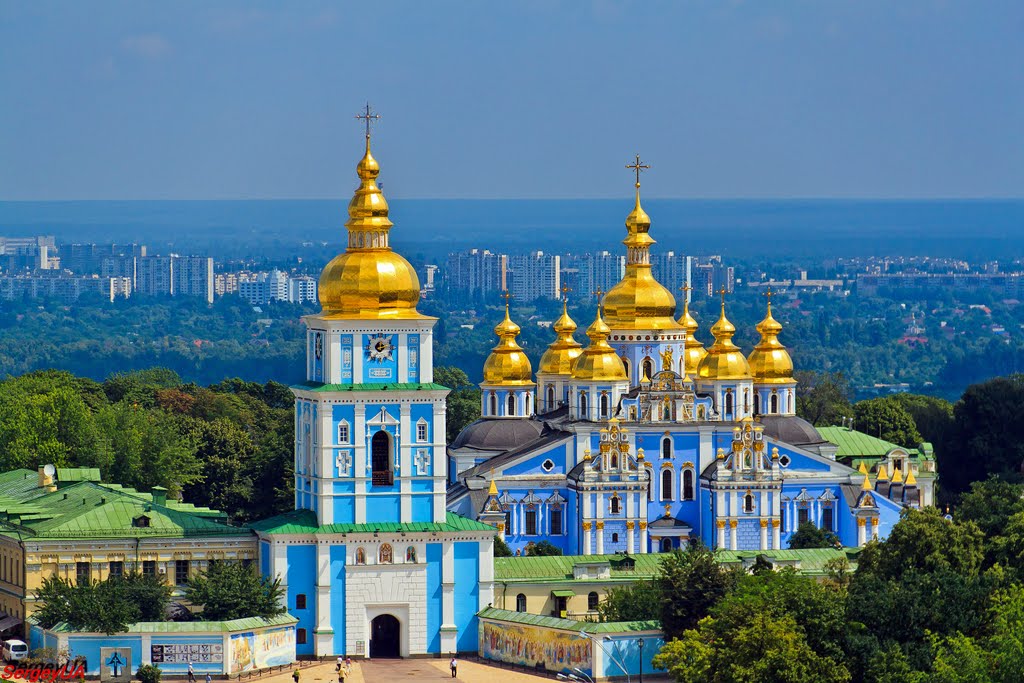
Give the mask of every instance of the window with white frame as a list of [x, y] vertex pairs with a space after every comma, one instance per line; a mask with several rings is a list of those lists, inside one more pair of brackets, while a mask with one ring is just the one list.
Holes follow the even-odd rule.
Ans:
[[417, 423], [417, 441], [424, 442], [428, 440], [428, 424], [425, 420], [421, 418]]
[[350, 443], [350, 426], [348, 422], [343, 419], [338, 425], [338, 444], [346, 444]]

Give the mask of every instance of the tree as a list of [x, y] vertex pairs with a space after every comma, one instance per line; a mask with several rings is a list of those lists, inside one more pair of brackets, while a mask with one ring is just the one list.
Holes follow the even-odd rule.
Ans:
[[839, 424], [843, 418], [847, 418], [854, 415], [850, 400], [852, 394], [848, 379], [841, 373], [819, 373], [807, 371], [799, 371], [794, 375], [798, 382], [796, 396], [796, 414], [817, 426], [828, 426]]
[[735, 583], [735, 576], [719, 564], [711, 551], [701, 544], [682, 550], [675, 550], [662, 561], [656, 582], [663, 597], [661, 616], [662, 627], [667, 639], [681, 636], [686, 629], [695, 628], [699, 620], [706, 616], [711, 608]]
[[792, 535], [789, 541], [789, 549], [816, 548], [832, 548], [839, 544], [839, 539], [834, 533], [820, 528], [810, 521], [799, 524], [797, 531]]
[[37, 609], [35, 617], [44, 628], [50, 628], [65, 621], [74, 629], [114, 634], [124, 632], [128, 625], [143, 620], [163, 621], [172, 590], [161, 579], [132, 574], [124, 577], [110, 577], [106, 581], [76, 584], [57, 576], [47, 577], [36, 591]]
[[183, 426], [190, 434], [197, 445], [196, 453], [203, 467], [203, 478], [186, 489], [186, 497], [190, 502], [224, 511], [233, 519], [248, 519], [248, 509], [255, 496], [251, 475], [252, 459], [256, 451], [250, 435], [235, 423], [225, 418], [218, 418], [210, 422], [183, 417]]
[[624, 586], [613, 586], [606, 591], [605, 598], [598, 605], [599, 620], [603, 622], [658, 620], [662, 609], [662, 594], [660, 586], [655, 581], [638, 581]]
[[679, 637], [667, 642], [653, 659], [653, 665], [658, 668], [667, 670], [672, 679], [680, 683], [704, 683], [713, 680], [711, 672], [715, 655], [714, 640], [693, 629], [688, 629]]
[[913, 448], [920, 444], [922, 440], [912, 417], [898, 400], [887, 397], [857, 402], [854, 407], [854, 426], [860, 431], [907, 448]]
[[450, 366], [435, 367], [434, 374], [434, 381], [452, 389], [446, 399], [446, 437], [449, 444], [454, 442], [460, 432], [469, 424], [480, 418], [481, 414], [481, 395], [479, 390], [471, 384], [466, 373], [458, 368]]
[[513, 553], [505, 541], [501, 537], [496, 535], [494, 538], [494, 558], [503, 557], [512, 557]]
[[931, 443], [940, 445], [944, 444], [953, 425], [953, 405], [944, 399], [937, 397], [905, 393], [891, 395], [890, 399], [901, 405], [913, 419], [915, 425], [923, 440]]
[[922, 510], [907, 509], [903, 511], [901, 519], [894, 527], [884, 543], [869, 543], [861, 553], [858, 559], [857, 577], [872, 575], [884, 579], [897, 579], [907, 571], [930, 572], [946, 570], [968, 577], [978, 577], [984, 557], [984, 538], [980, 529], [972, 522], [947, 521], [936, 508], [927, 508]]
[[183, 384], [180, 376], [171, 369], [160, 367], [154, 367], [149, 369], [112, 374], [103, 384], [103, 389], [111, 403], [125, 401], [145, 407], [152, 407], [155, 402], [155, 393], [157, 389], [175, 388]]
[[525, 554], [529, 556], [560, 556], [563, 554], [562, 550], [548, 541], [542, 541], [538, 543], [532, 543], [527, 546]]
[[190, 579], [185, 590], [185, 599], [192, 604], [202, 608], [201, 617], [207, 621], [218, 621], [249, 617], [259, 617], [268, 618], [282, 614], [287, 610], [281, 604], [284, 591], [278, 578], [271, 579], [261, 575], [251, 566], [236, 562], [213, 562], [208, 565], [206, 572]]

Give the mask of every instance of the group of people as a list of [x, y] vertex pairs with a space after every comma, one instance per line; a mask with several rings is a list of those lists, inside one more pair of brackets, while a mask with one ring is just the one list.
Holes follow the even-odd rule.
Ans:
[[352, 662], [351, 658], [347, 656], [338, 656], [336, 664], [336, 669], [338, 676], [338, 683], [345, 683], [346, 679], [351, 675]]

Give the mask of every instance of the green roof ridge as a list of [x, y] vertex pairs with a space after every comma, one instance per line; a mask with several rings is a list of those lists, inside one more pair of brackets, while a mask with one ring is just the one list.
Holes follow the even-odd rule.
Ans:
[[588, 622], [500, 609], [492, 607], [487, 607], [476, 614], [481, 618], [578, 632], [583, 634], [612, 633], [643, 631], [656, 631], [662, 629], [658, 620], [614, 622]]
[[494, 527], [459, 515], [448, 511], [444, 522], [412, 522], [406, 523], [390, 522], [344, 523], [318, 525], [315, 512], [308, 510], [297, 510], [249, 524], [250, 529], [270, 534], [296, 534], [365, 533], [382, 532], [386, 533], [409, 532], [446, 532], [475, 531], [498, 532]]
[[387, 391], [451, 391], [448, 387], [436, 383], [400, 382], [372, 383], [337, 383], [303, 382], [291, 386], [292, 389], [307, 391], [326, 392], [339, 392], [354, 391], [358, 392]]

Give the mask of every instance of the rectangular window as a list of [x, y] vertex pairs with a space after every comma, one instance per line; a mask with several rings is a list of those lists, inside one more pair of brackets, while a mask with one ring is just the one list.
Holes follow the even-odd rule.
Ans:
[[85, 585], [89, 583], [91, 579], [91, 566], [89, 562], [76, 562], [76, 580], [78, 585]]
[[109, 564], [109, 577], [113, 578], [116, 577], [123, 577], [124, 573], [124, 561], [111, 561]]
[[427, 440], [428, 429], [426, 423], [419, 423], [417, 426], [417, 440], [422, 442]]
[[505, 531], [506, 535], [511, 535], [513, 530], [512, 529], [512, 516], [510, 512], [505, 512]]
[[338, 442], [344, 444], [349, 443], [349, 425], [345, 422], [341, 422], [338, 427]]
[[553, 509], [550, 513], [551, 535], [563, 535], [562, 524], [562, 509]]
[[183, 585], [187, 584], [189, 578], [190, 562], [189, 560], [175, 560], [175, 585]]
[[303, 610], [307, 608], [306, 599], [306, 594], [297, 594], [296, 599], [295, 608], [298, 610]]
[[780, 508], [779, 518], [780, 522], [780, 527], [783, 533], [786, 531], [785, 520], [785, 503]]
[[525, 534], [528, 535], [537, 535], [537, 511], [526, 511], [525, 516], [525, 527], [526, 525]]
[[798, 525], [807, 522], [809, 518], [809, 512], [807, 508], [798, 508]]
[[156, 561], [148, 560], [142, 561], [142, 571], [144, 576], [149, 577], [155, 577], [157, 574]]
[[822, 528], [828, 531], [833, 531], [833, 509], [830, 507], [825, 507], [822, 511]]
[[307, 630], [304, 628], [300, 628], [296, 630], [296, 644], [307, 644]]
[[418, 355], [417, 350], [411, 349], [409, 353], [409, 364], [414, 367], [417, 363], [417, 359]]

